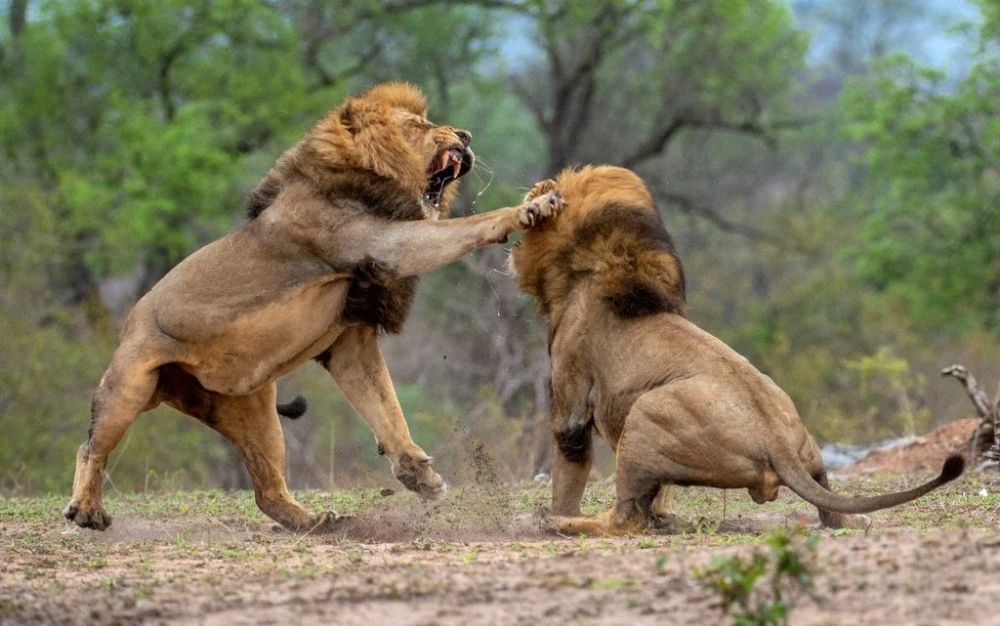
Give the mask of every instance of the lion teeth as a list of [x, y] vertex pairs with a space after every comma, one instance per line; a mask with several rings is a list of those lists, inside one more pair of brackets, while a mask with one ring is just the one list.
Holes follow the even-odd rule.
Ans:
[[461, 160], [455, 160], [453, 166], [453, 170], [452, 174], [453, 178], [458, 178], [461, 170], [461, 164], [462, 166]]

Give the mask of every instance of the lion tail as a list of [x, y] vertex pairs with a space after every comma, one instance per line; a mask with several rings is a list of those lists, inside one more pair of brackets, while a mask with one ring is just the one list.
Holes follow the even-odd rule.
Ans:
[[784, 484], [801, 497], [822, 510], [840, 513], [855, 514], [866, 513], [902, 504], [915, 499], [960, 476], [964, 469], [964, 459], [959, 455], [952, 455], [945, 460], [940, 476], [909, 490], [869, 497], [853, 497], [837, 494], [820, 485], [806, 470], [793, 454], [781, 454], [771, 459], [772, 465]]
[[280, 415], [290, 419], [297, 419], [304, 415], [307, 410], [308, 406], [306, 399], [302, 395], [297, 395], [294, 399], [286, 403], [276, 403], [277, 411]]

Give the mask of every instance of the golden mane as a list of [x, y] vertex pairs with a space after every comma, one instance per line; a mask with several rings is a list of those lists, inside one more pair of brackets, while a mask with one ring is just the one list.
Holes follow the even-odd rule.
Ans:
[[[369, 187], [378, 187], [369, 194], [383, 200], [387, 194], [400, 196], [413, 201], [402, 211], [396, 210], [391, 217], [406, 216], [410, 219], [423, 217], [419, 201], [428, 183], [427, 167], [430, 155], [420, 153], [413, 143], [404, 138], [402, 124], [410, 123], [426, 129], [428, 136], [437, 133], [453, 136], [450, 127], [437, 127], [426, 120], [427, 104], [423, 93], [416, 87], [407, 83], [393, 82], [374, 86], [358, 96], [347, 99], [321, 119], [299, 142], [280, 157], [274, 167], [248, 196], [246, 202], [247, 215], [252, 219], [269, 206], [289, 181], [300, 176], [308, 178], [316, 187], [332, 194], [335, 189], [343, 193], [345, 185], [357, 189], [356, 193], [369, 193]], [[445, 216], [457, 192], [457, 181], [444, 189], [438, 209]]]
[[577, 169], [566, 169], [556, 177], [554, 188], [562, 194], [566, 204], [560, 216], [549, 225], [528, 232], [512, 256], [521, 289], [536, 298], [542, 313], [549, 315], [565, 303], [573, 289], [586, 282], [594, 288], [598, 297], [619, 317], [629, 318], [663, 312], [682, 314], [685, 301], [685, 284], [682, 266], [651, 195], [639, 177], [627, 169], [609, 166], [588, 166]]

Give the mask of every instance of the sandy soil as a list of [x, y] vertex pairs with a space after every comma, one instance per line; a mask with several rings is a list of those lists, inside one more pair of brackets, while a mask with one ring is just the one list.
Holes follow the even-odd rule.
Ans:
[[[58, 521], [58, 499], [0, 499], [0, 624], [119, 624], [140, 622], [170, 624], [477, 624], [481, 623], [696, 624], [727, 623], [716, 596], [693, 575], [715, 555], [762, 550], [761, 537], [773, 529], [815, 523], [815, 512], [787, 491], [776, 503], [756, 507], [745, 494], [702, 489], [682, 490], [675, 510], [692, 525], [691, 533], [617, 538], [561, 538], [541, 531], [535, 511], [545, 500], [545, 488], [529, 487], [509, 490], [497, 487], [457, 490], [443, 503], [424, 505], [406, 493], [384, 498], [341, 494], [341, 509], [358, 511], [339, 536], [299, 536], [277, 531], [254, 511], [250, 494], [170, 494], [118, 498], [108, 502], [116, 521], [106, 533], [78, 530]], [[1000, 624], [1000, 531], [997, 527], [1000, 492], [975, 478], [965, 478], [922, 502], [875, 514], [867, 530], [821, 531], [816, 560], [816, 598], [802, 597], [792, 612], [792, 624]], [[837, 490], [872, 493], [913, 483], [918, 477], [887, 479], [856, 477], [835, 482]], [[590, 511], [605, 508], [612, 494], [600, 491], [587, 497]], [[312, 506], [332, 496], [313, 493], [302, 497]]]

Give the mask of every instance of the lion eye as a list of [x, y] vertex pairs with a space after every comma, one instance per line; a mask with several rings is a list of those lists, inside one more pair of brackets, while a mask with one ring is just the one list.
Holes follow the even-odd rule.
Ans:
[[418, 119], [412, 119], [408, 121], [408, 125], [415, 129], [423, 131], [427, 131], [432, 130], [435, 126], [427, 121]]

